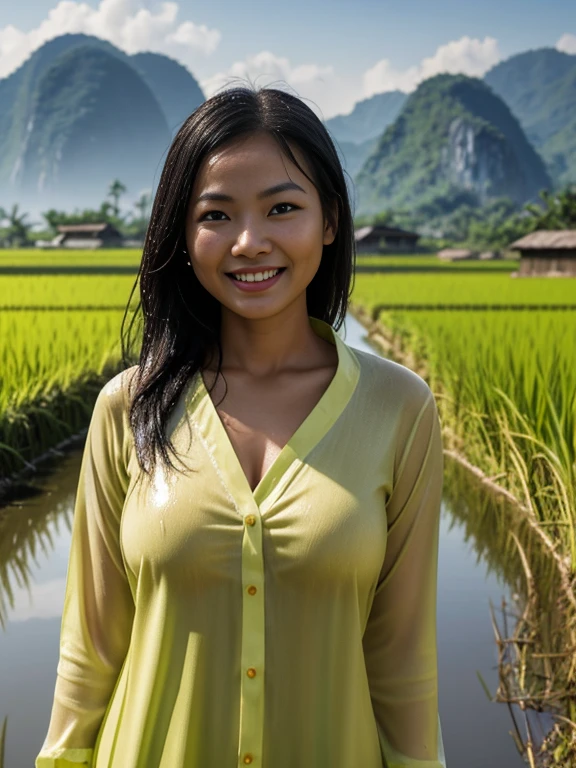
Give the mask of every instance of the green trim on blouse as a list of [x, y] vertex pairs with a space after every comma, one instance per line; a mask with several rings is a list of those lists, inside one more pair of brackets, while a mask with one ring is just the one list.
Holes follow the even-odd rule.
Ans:
[[308, 453], [320, 442], [341, 415], [353, 394], [360, 376], [360, 365], [353, 352], [338, 335], [331, 325], [320, 319], [309, 316], [310, 325], [317, 335], [335, 345], [338, 353], [337, 369], [329, 385], [318, 402], [277, 456], [253, 492], [201, 375], [197, 374], [195, 384], [189, 395], [188, 411], [197, 428], [212, 447], [214, 458], [229, 483], [235, 490], [235, 498], [243, 510], [256, 511], [266, 502], [292, 467], [303, 461]]

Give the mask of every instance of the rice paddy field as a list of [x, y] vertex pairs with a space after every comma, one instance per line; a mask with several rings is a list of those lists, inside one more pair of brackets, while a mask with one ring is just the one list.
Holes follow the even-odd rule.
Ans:
[[[98, 388], [121, 367], [120, 331], [124, 313], [136, 275], [90, 274], [56, 274], [12, 275], [0, 274], [0, 475], [5, 476], [22, 469], [26, 463], [58, 443], [87, 426]], [[130, 256], [138, 265], [137, 253]], [[133, 304], [139, 300], [135, 294]]]
[[64, 250], [48, 249], [44, 250], [34, 249], [20, 249], [16, 250], [0, 249], [0, 267], [53, 266], [91, 266], [95, 265], [102, 266], [133, 266], [137, 268], [140, 259], [141, 251], [134, 249]]
[[[555, 508], [572, 564], [576, 568], [576, 539], [573, 525], [567, 526], [566, 509], [574, 510], [576, 439], [576, 312], [561, 307], [576, 306], [576, 280], [512, 277], [517, 261], [446, 263], [433, 256], [412, 256], [359, 256], [352, 302], [371, 312], [398, 346], [426, 363], [429, 383], [437, 394], [442, 420], [468, 459], [492, 476], [504, 476], [510, 490], [535, 504], [539, 515], [543, 516], [547, 496], [535, 487], [544, 469], [533, 464], [536, 453], [544, 451], [557, 469], [550, 482], [562, 477], [567, 490], [563, 511]], [[0, 251], [0, 266], [52, 268], [44, 274], [0, 274], [0, 424], [17, 423], [21, 412], [35, 408], [43, 398], [75, 392], [83, 381], [97, 381], [120, 364], [120, 326], [136, 274], [63, 274], [58, 267], [139, 266], [140, 251], [22, 251]], [[0, 468], [15, 470], [19, 462], [11, 444], [0, 438]], [[516, 440], [517, 457], [503, 438], [504, 425], [509, 433], [518, 432], [531, 436]], [[385, 271], [361, 272], [365, 265]], [[399, 265], [414, 271], [394, 272]], [[28, 458], [34, 454], [34, 445], [29, 445]], [[518, 473], [518, 461], [525, 471]]]
[[[416, 368], [435, 392], [446, 444], [516, 498], [542, 533], [573, 591], [576, 573], [576, 280], [571, 278], [514, 278], [517, 260], [448, 262], [425, 256], [358, 256], [351, 311], [389, 342], [390, 357]], [[95, 397], [102, 384], [121, 368], [120, 328], [140, 259], [140, 251], [0, 251], [0, 475], [8, 475], [61, 440], [88, 425]], [[561, 682], [569, 690], [576, 689], [574, 654]], [[576, 609], [566, 623], [574, 630], [570, 646], [576, 641]], [[133, 268], [132, 274], [112, 274], [113, 267]], [[571, 722], [576, 722], [574, 699], [569, 697]], [[81, 274], [65, 274], [69, 268], [86, 270]], [[111, 268], [108, 274], [96, 273], [96, 269]], [[23, 273], [41, 267], [43, 273]], [[137, 291], [131, 301], [138, 303]]]
[[[510, 458], [500, 433], [500, 418], [510, 410], [506, 398], [518, 409], [517, 428], [521, 417], [533, 427], [531, 434], [563, 456], [567, 471], [576, 454], [576, 312], [559, 308], [576, 304], [576, 282], [572, 279], [514, 278], [509, 275], [518, 266], [516, 261], [446, 263], [433, 256], [358, 256], [358, 266], [387, 269], [412, 267], [413, 272], [356, 272], [352, 301], [377, 317], [402, 348], [409, 349], [427, 362], [431, 387], [438, 392], [441, 414], [457, 436], [466, 437], [465, 453], [473, 462], [493, 475], [508, 471]], [[0, 251], [0, 266], [51, 267], [55, 272], [43, 274], [0, 274], [0, 422], [7, 413], [14, 414], [49, 392], [66, 392], [82, 379], [100, 377], [120, 362], [120, 324], [136, 274], [61, 274], [57, 267], [75, 266], [98, 267], [125, 265], [138, 269], [140, 251]], [[405, 310], [405, 306], [467, 306], [461, 310]], [[8, 459], [0, 447], [0, 466], [14, 465], [15, 455]], [[571, 556], [576, 563], [576, 545], [572, 541]]]
[[[368, 310], [400, 351], [409, 352], [425, 365], [430, 386], [436, 394], [443, 424], [462, 453], [489, 476], [495, 476], [533, 511], [535, 516], [562, 539], [571, 570], [576, 570], [576, 311], [554, 308], [576, 304], [576, 281], [572, 279], [513, 278], [505, 274], [463, 274], [356, 274], [353, 302]], [[397, 305], [467, 305], [468, 309], [394, 310]], [[495, 309], [474, 311], [474, 305], [489, 305]], [[512, 308], [497, 311], [498, 305]]]
[[[467, 462], [487, 480], [515, 498], [545, 546], [549, 559], [559, 573], [558, 605], [563, 605], [563, 630], [552, 653], [543, 638], [548, 636], [546, 615], [539, 613], [538, 585], [531, 576], [534, 563], [530, 552], [521, 552], [526, 573], [526, 600], [523, 618], [514, 632], [527, 632], [521, 642], [519, 673], [512, 684], [524, 702], [534, 695], [538, 710], [549, 701], [566, 727], [557, 730], [552, 765], [576, 766], [576, 413], [576, 280], [572, 278], [518, 278], [509, 273], [471, 271], [470, 263], [457, 272], [365, 273], [356, 273], [351, 309], [379, 339], [391, 358], [416, 369], [427, 381], [434, 392], [442, 424], [445, 449]], [[527, 690], [525, 678], [539, 657], [546, 657], [546, 674]]]
[[[13, 250], [0, 248], [0, 266], [81, 265], [139, 265], [140, 251], [136, 249], [60, 250], [54, 249], [41, 250], [32, 248]], [[430, 266], [437, 268], [454, 267], [453, 262], [440, 260], [433, 254], [401, 255], [366, 255], [362, 254], [357, 256], [357, 263], [360, 267], [365, 265], [391, 267], [406, 266], [422, 268]], [[491, 261], [459, 261], [457, 266], [466, 269], [497, 269], [509, 271], [517, 266], [517, 259], [511, 258]]]

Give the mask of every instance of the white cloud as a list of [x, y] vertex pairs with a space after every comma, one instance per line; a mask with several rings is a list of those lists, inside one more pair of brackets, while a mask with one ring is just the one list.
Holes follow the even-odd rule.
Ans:
[[[304, 100], [321, 119], [349, 113], [357, 102], [378, 93], [397, 89], [410, 94], [423, 80], [442, 72], [459, 73], [480, 77], [501, 59], [496, 39], [489, 37], [480, 40], [466, 36], [439, 46], [433, 55], [403, 70], [394, 68], [389, 59], [382, 59], [360, 75], [345, 75], [336, 72], [334, 67], [308, 63], [295, 64], [289, 59], [265, 50], [233, 63], [226, 71], [220, 71], [201, 80], [200, 84], [207, 97], [230, 85], [248, 83], [286, 88]], [[188, 20], [178, 21], [179, 4], [175, 2], [160, 2], [153, 11], [141, 7], [141, 0], [101, 0], [96, 8], [75, 0], [60, 0], [38, 27], [26, 33], [10, 25], [0, 29], [0, 77], [5, 76], [16, 69], [36, 49], [48, 40], [65, 33], [85, 33], [105, 39], [130, 54], [145, 51], [164, 53], [178, 60], [195, 75], [198, 54], [206, 56], [212, 53], [220, 43], [221, 32]], [[564, 35], [557, 44], [557, 48], [576, 49], [576, 35]]]
[[555, 46], [557, 50], [569, 54], [576, 54], [576, 34], [567, 34], [562, 35], [558, 41]]
[[337, 75], [333, 66], [321, 66], [314, 64], [293, 65], [288, 58], [280, 57], [269, 51], [262, 51], [234, 64], [225, 71], [217, 73], [201, 81], [200, 85], [208, 98], [218, 91], [229, 86], [251, 84], [257, 87], [271, 86], [291, 92], [304, 100], [320, 119], [327, 119], [336, 114], [351, 110], [358, 99], [359, 83], [356, 77]]
[[482, 41], [464, 36], [459, 40], [450, 42], [439, 47], [433, 56], [424, 59], [418, 64], [403, 71], [395, 70], [387, 59], [382, 59], [364, 73], [362, 80], [363, 99], [378, 93], [399, 89], [408, 93], [413, 91], [423, 81], [439, 73], [463, 74], [474, 77], [481, 77], [501, 59], [497, 41], [493, 38], [487, 37]]
[[186, 66], [193, 67], [198, 55], [208, 55], [214, 52], [221, 40], [221, 34], [218, 30], [195, 24], [188, 20], [178, 22], [179, 5], [175, 2], [161, 2], [155, 12], [142, 8], [137, 0], [102, 0], [96, 8], [74, 0], [61, 0], [37, 27], [25, 33], [11, 25], [0, 29], [0, 77], [5, 77], [16, 69], [38, 48], [49, 40], [67, 33], [83, 33], [105, 39], [129, 54], [145, 51], [162, 53], [177, 59]]
[[394, 69], [387, 59], [380, 60], [360, 76], [346, 76], [338, 74], [332, 66], [321, 67], [314, 64], [293, 65], [289, 59], [278, 56], [267, 50], [234, 63], [226, 72], [219, 72], [201, 81], [203, 90], [208, 98], [222, 88], [248, 82], [257, 86], [272, 85], [290, 90], [305, 100], [321, 119], [327, 119], [335, 115], [349, 113], [357, 102], [378, 93], [397, 89], [408, 93], [414, 90], [420, 82], [441, 72], [458, 73], [480, 77], [501, 59], [496, 40], [490, 37], [480, 40], [465, 37], [438, 47], [434, 55], [405, 70]]
[[409, 92], [413, 90], [421, 79], [419, 66], [413, 66], [403, 71], [395, 70], [387, 59], [382, 59], [365, 72], [362, 77], [362, 98], [367, 98], [375, 94], [387, 91], [398, 90]]

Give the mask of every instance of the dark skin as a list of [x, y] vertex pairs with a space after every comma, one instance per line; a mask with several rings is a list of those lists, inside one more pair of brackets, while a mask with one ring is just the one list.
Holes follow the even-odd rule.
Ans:
[[[223, 379], [219, 377], [210, 395], [252, 490], [256, 487], [282, 449], [316, 405], [334, 376], [338, 361], [335, 347], [315, 334], [309, 324], [306, 302], [306, 289], [320, 265], [323, 245], [333, 242], [336, 232], [324, 218], [317, 189], [282, 152], [272, 137], [265, 134], [253, 134], [220, 150], [205, 160], [195, 181], [189, 203], [186, 226], [186, 241], [193, 269], [203, 286], [220, 301], [222, 312]], [[246, 267], [285, 267], [276, 283], [259, 292], [243, 292], [225, 273]], [[207, 388], [211, 388], [215, 380], [217, 361], [213, 350], [212, 359], [207, 359], [201, 373]], [[285, 190], [260, 199], [259, 193], [280, 183], [294, 181], [302, 190]], [[229, 195], [233, 201], [211, 200], [196, 202], [199, 195], [209, 191]], [[297, 146], [290, 147], [310, 177], [312, 172]]]

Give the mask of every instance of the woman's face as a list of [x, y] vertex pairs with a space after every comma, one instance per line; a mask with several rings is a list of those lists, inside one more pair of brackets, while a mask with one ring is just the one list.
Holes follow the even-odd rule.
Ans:
[[[243, 317], [255, 319], [273, 316], [295, 302], [302, 301], [306, 306], [305, 291], [318, 269], [322, 255], [323, 245], [332, 243], [336, 234], [323, 219], [319, 195], [315, 187], [283, 153], [273, 138], [266, 133], [257, 133], [240, 139], [218, 150], [205, 159], [195, 180], [189, 202], [186, 223], [186, 243], [192, 266], [200, 283], [227, 309]], [[228, 273], [252, 273], [256, 279], [262, 276], [254, 273], [281, 269], [279, 274], [263, 281], [239, 282]], [[310, 169], [298, 147], [290, 144], [292, 151], [307, 173], [312, 176]], [[280, 191], [272, 189], [279, 185], [291, 186]]]

